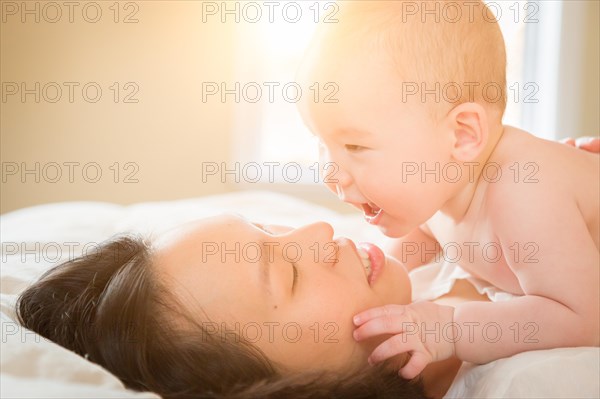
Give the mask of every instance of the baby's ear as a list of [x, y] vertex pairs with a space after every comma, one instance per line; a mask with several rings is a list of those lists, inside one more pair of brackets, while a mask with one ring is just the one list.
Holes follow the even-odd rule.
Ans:
[[454, 142], [452, 150], [452, 155], [456, 160], [465, 162], [474, 160], [485, 150], [489, 137], [489, 131], [486, 111], [482, 106], [476, 103], [463, 103], [452, 109], [448, 115], [449, 121], [452, 131]]

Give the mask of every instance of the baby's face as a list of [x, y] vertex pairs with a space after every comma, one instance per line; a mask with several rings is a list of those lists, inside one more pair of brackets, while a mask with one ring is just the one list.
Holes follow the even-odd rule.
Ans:
[[[357, 207], [363, 211], [367, 220], [376, 225], [387, 235], [393, 237], [403, 236], [430, 218], [450, 198], [451, 186], [443, 178], [442, 171], [451, 161], [451, 149], [453, 144], [445, 120], [436, 126], [427, 112], [427, 105], [414, 100], [407, 103], [402, 97], [402, 82], [393, 69], [393, 65], [383, 52], [372, 51], [362, 57], [357, 50], [328, 63], [318, 56], [306, 61], [301, 72], [301, 78], [310, 82], [320, 82], [321, 86], [328, 82], [336, 84], [340, 88], [335, 97], [337, 103], [314, 102], [312, 98], [300, 104], [300, 111], [306, 124], [319, 139], [321, 167], [327, 162], [333, 163], [325, 171], [324, 182], [340, 199]], [[445, 170], [450, 176], [456, 170]]]

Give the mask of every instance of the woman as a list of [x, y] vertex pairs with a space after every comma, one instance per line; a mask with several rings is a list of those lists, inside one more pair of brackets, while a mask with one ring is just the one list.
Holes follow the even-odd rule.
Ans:
[[[258, 226], [236, 216], [225, 215], [186, 224], [159, 237], [151, 245], [139, 238], [121, 237], [104, 244], [95, 253], [70, 261], [51, 270], [22, 294], [17, 305], [19, 317], [23, 325], [106, 368], [132, 389], [153, 391], [167, 398], [318, 398], [414, 398], [425, 397], [423, 391], [437, 397], [445, 393], [460, 365], [455, 359], [430, 366], [422, 375], [423, 381], [407, 381], [398, 377], [397, 371], [405, 359], [400, 357], [376, 367], [367, 366], [366, 357], [383, 339], [375, 339], [359, 343], [352, 338], [352, 315], [367, 308], [388, 303], [409, 303], [412, 288], [404, 267], [392, 258], [386, 258], [382, 268], [371, 255], [372, 269], [363, 252], [347, 239], [333, 239], [333, 228], [324, 222], [293, 229], [279, 226]], [[464, 299], [475, 299], [463, 293]]]
[[[234, 216], [222, 216], [187, 224], [160, 237], [151, 244], [140, 238], [124, 236], [105, 243], [97, 251], [53, 268], [22, 294], [17, 305], [18, 315], [23, 325], [106, 368], [132, 389], [154, 391], [166, 398], [409, 398], [444, 396], [462, 363], [455, 358], [429, 365], [418, 380], [409, 382], [398, 377], [397, 371], [406, 359], [398, 357], [373, 367], [366, 366], [367, 357], [383, 338], [357, 343], [352, 337], [351, 317], [362, 310], [387, 303], [407, 304], [411, 297], [411, 287], [405, 267], [392, 258], [386, 258], [382, 268], [376, 257], [383, 255], [372, 247], [370, 259], [348, 239], [334, 239], [331, 225], [320, 223], [296, 229], [278, 226], [258, 226]], [[486, 300], [467, 282], [459, 279], [450, 292], [435, 301], [447, 305], [470, 300]], [[587, 151], [598, 152], [600, 140], [576, 143]]]

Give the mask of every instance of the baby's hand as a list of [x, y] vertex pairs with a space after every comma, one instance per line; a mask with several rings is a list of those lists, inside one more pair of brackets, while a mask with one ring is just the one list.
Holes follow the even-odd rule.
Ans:
[[582, 149], [594, 153], [600, 153], [600, 139], [596, 137], [581, 137], [576, 140], [570, 137], [565, 139], [560, 140], [560, 142]]
[[354, 332], [354, 338], [358, 341], [385, 334], [393, 334], [373, 351], [368, 360], [371, 365], [403, 353], [407, 352], [411, 355], [410, 359], [404, 367], [400, 369], [399, 373], [403, 378], [411, 379], [417, 376], [429, 363], [446, 359], [454, 355], [455, 329], [453, 323], [454, 308], [425, 301], [404, 305], [388, 305], [369, 309], [356, 315], [353, 320], [357, 328]]

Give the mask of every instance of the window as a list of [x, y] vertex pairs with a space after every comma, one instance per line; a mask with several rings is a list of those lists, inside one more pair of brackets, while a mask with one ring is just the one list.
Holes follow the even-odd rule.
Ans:
[[[239, 76], [254, 76], [262, 83], [264, 92], [269, 81], [280, 83], [273, 101], [259, 106], [244, 104], [236, 105], [238, 120], [244, 124], [239, 126], [237, 150], [234, 157], [241, 162], [263, 162], [296, 163], [304, 167], [300, 183], [314, 183], [314, 170], [309, 168], [317, 161], [317, 148], [315, 139], [303, 124], [294, 103], [283, 98], [282, 89], [287, 82], [294, 82], [297, 68], [317, 25], [314, 18], [335, 17], [334, 3], [313, 1], [291, 2], [301, 7], [303, 17], [296, 23], [291, 23], [282, 18], [274, 18], [274, 22], [262, 22], [255, 25], [250, 33], [247, 26], [240, 25], [240, 43], [262, 43], [261, 49], [242, 46], [240, 57], [245, 60]], [[545, 1], [504, 0], [500, 1], [486, 1], [491, 10], [498, 18], [505, 39], [508, 60], [507, 81], [508, 102], [504, 123], [540, 133], [545, 138], [555, 139], [556, 121], [548, 116], [556, 113], [559, 46], [552, 44], [559, 43], [562, 1]], [[280, 174], [275, 174], [275, 182], [285, 183]]]

